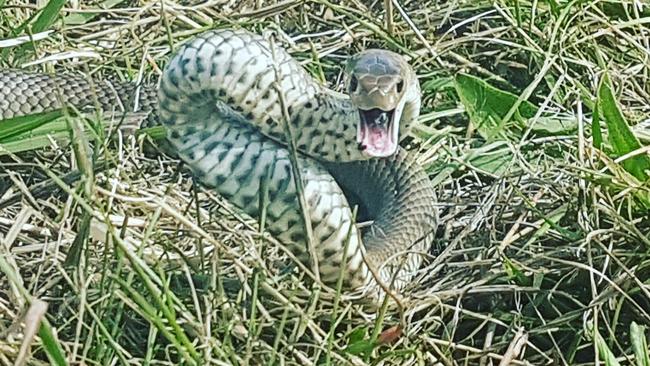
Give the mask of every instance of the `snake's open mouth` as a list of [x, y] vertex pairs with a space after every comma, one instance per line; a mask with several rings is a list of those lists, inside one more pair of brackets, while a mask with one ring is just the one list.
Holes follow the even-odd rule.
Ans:
[[395, 110], [385, 111], [377, 108], [366, 110], [359, 109], [360, 117], [360, 123], [357, 130], [357, 141], [362, 149], [369, 155], [375, 157], [386, 157], [394, 154], [397, 148], [397, 136], [398, 128], [397, 124], [394, 120]]

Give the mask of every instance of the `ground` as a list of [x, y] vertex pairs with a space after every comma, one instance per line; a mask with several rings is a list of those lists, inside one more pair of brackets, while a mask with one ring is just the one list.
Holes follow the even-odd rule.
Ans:
[[423, 92], [421, 126], [402, 144], [418, 154], [438, 194], [441, 217], [439, 232], [427, 262], [405, 293], [404, 306], [371, 313], [354, 303], [317, 301], [318, 290], [299, 271], [283, 266], [281, 246], [216, 194], [195, 184], [176, 159], [153, 149], [146, 135], [80, 133], [64, 124], [23, 132], [20, 137], [0, 126], [0, 142], [14, 154], [3, 153], [0, 189], [0, 279], [0, 363], [5, 364], [394, 364], [398, 365], [515, 364], [650, 364], [646, 342], [650, 320], [650, 228], [648, 224], [647, 148], [650, 107], [650, 7], [639, 1], [356, 1], [132, 1], [108, 0], [103, 2], [0, 0], [0, 66], [47, 72], [69, 71], [131, 82], [155, 81], [178, 44], [209, 28], [241, 27], [260, 33], [273, 32], [314, 77], [339, 91], [345, 57], [369, 47], [386, 48], [407, 55], [418, 74]]

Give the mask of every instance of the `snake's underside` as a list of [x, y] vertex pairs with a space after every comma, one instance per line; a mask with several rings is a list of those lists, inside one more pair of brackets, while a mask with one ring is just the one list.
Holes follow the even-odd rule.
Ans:
[[[263, 187], [268, 190], [266, 213], [268, 231], [287, 246], [309, 267], [312, 263], [307, 249], [304, 222], [297, 196], [284, 123], [288, 122], [298, 151], [298, 163], [319, 269], [320, 278], [327, 284], [336, 284], [342, 263], [346, 262], [344, 282], [347, 288], [368, 291], [376, 284], [368, 267], [376, 269], [381, 281], [398, 289], [409, 282], [431, 244], [437, 221], [434, 193], [427, 175], [410, 154], [401, 149], [387, 158], [370, 158], [361, 152], [357, 140], [358, 111], [349, 98], [330, 92], [312, 79], [288, 53], [259, 36], [240, 30], [217, 30], [207, 32], [184, 44], [173, 56], [163, 74], [158, 88], [121, 83], [92, 82], [80, 75], [50, 75], [12, 70], [0, 71], [0, 119], [55, 109], [63, 102], [82, 110], [98, 105], [105, 112], [132, 112], [135, 106], [149, 114], [149, 121], [165, 125], [168, 130], [168, 139], [178, 155], [190, 168], [203, 184], [214, 189], [249, 215], [257, 218], [260, 213], [260, 195]], [[361, 230], [353, 222], [351, 204], [358, 204], [365, 218], [374, 220], [370, 226]], [[394, 268], [400, 269], [394, 279]]]

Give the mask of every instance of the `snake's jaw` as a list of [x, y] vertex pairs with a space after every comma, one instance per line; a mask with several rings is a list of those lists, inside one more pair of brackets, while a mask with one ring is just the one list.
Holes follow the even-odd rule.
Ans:
[[391, 156], [396, 153], [399, 142], [400, 124], [404, 107], [403, 98], [405, 94], [403, 80], [399, 74], [387, 75], [376, 75], [371, 73], [359, 74], [352, 74], [348, 90], [354, 106], [358, 109], [359, 119], [357, 130], [357, 142], [365, 155], [379, 158]]
[[357, 141], [364, 152], [371, 157], [387, 157], [393, 155], [397, 150], [399, 139], [399, 120], [401, 113], [398, 109], [389, 110], [385, 111], [379, 108], [373, 108], [366, 110], [359, 109], [360, 119], [357, 129]]

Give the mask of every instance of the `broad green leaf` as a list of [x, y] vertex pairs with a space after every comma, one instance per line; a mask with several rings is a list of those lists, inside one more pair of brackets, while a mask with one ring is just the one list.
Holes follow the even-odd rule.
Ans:
[[367, 335], [368, 327], [358, 327], [351, 332], [348, 338], [348, 343], [354, 343], [362, 341]]
[[527, 101], [521, 101], [516, 112], [511, 119], [506, 125], [503, 120], [511, 109], [518, 101], [518, 97], [511, 93], [500, 90], [490, 85], [486, 82], [473, 76], [465, 74], [457, 74], [455, 81], [456, 89], [461, 102], [464, 106], [469, 116], [471, 121], [476, 127], [481, 136], [487, 140], [500, 139], [507, 135], [522, 129], [525, 126], [524, 121], [533, 118], [539, 109], [531, 103]]
[[374, 349], [375, 345], [374, 343], [364, 339], [367, 335], [368, 331], [368, 327], [358, 327], [351, 332], [348, 337], [348, 345], [345, 349], [345, 352], [356, 355], [359, 355], [363, 353], [369, 353]]
[[634, 353], [637, 366], [650, 366], [650, 353], [645, 335], [645, 331], [646, 327], [638, 325], [635, 321], [630, 326], [630, 336], [632, 347]]
[[[598, 94], [600, 107], [608, 129], [608, 139], [613, 149], [616, 156], [621, 156], [641, 148], [641, 144], [631, 130], [622, 113], [613, 94], [609, 77], [605, 73], [599, 87]], [[630, 173], [642, 182], [646, 181], [648, 177], [646, 171], [650, 169], [650, 158], [645, 154], [641, 154], [625, 160], [622, 164], [626, 171]]]
[[577, 130], [578, 124], [577, 120], [571, 117], [549, 116], [542, 116], [533, 121], [532, 120], [531, 130], [536, 133], [542, 135], [551, 135], [549, 136], [565, 135], [573, 132]]
[[470, 164], [481, 171], [490, 173], [496, 176], [501, 176], [506, 172], [509, 167], [509, 163], [513, 157], [511, 151], [508, 149], [500, 149], [502, 150], [476, 155], [470, 160]]
[[438, 169], [430, 169], [426, 170], [429, 172], [435, 171], [432, 173], [435, 174], [431, 179], [431, 184], [434, 188], [440, 185], [444, 182], [448, 180], [451, 175], [459, 169], [460, 164], [448, 164]]
[[370, 353], [376, 347], [375, 343], [368, 340], [361, 340], [363, 341], [356, 342], [346, 347], [344, 351], [347, 353], [355, 355], [366, 354]]
[[511, 149], [503, 142], [497, 141], [473, 150], [468, 154], [469, 158], [467, 161], [471, 166], [483, 172], [490, 173], [496, 176], [502, 176], [509, 169], [514, 168], [509, 164], [513, 157]]

